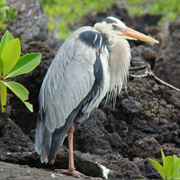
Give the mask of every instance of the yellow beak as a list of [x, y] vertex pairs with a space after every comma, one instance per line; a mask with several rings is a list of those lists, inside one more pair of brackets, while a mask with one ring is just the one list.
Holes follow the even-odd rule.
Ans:
[[160, 42], [152, 38], [141, 33], [130, 28], [126, 28], [125, 31], [124, 29], [122, 33], [124, 33], [122, 34], [133, 39], [140, 40], [145, 42], [154, 43], [158, 43]]

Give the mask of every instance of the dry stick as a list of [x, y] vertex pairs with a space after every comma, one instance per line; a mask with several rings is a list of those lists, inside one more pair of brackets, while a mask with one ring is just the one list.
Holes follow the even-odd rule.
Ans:
[[146, 64], [144, 65], [137, 66], [133, 67], [130, 67], [131, 72], [132, 71], [135, 70], [139, 70], [147, 68], [148, 65]]
[[152, 71], [149, 64], [147, 64], [145, 65], [138, 67], [140, 68], [136, 67], [131, 67], [130, 70], [138, 70], [144, 68], [142, 67], [146, 68], [146, 70], [144, 74], [139, 75], [135, 75], [131, 74], [130, 76], [132, 77], [136, 77], [140, 78], [150, 76], [154, 77], [155, 79], [156, 80], [162, 84], [163, 84], [175, 90], [180, 92], [180, 89], [177, 88], [162, 80], [155, 75]]

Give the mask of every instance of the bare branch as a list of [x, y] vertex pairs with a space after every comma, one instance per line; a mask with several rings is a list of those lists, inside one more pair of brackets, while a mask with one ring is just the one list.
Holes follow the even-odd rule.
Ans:
[[138, 70], [145, 69], [147, 66], [147, 64], [143, 65], [132, 67], [128, 68], [131, 70], [129, 71]]
[[154, 79], [161, 83], [162, 84], [163, 84], [175, 90], [180, 92], [180, 89], [175, 87], [168, 83], [162, 80], [155, 75], [152, 71], [149, 64], [145, 64], [147, 65], [144, 65], [136, 67], [131, 67], [130, 70], [140, 70], [144, 68], [145, 68], [145, 70], [144, 74], [137, 75], [131, 74], [129, 75], [132, 77], [142, 78], [145, 77], [150, 76], [154, 77]]

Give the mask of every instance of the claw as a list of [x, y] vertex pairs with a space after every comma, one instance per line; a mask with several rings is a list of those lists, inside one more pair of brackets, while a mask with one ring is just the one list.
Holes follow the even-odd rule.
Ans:
[[71, 175], [71, 176], [79, 178], [80, 177], [86, 177], [85, 175], [75, 170], [74, 162], [73, 149], [73, 139], [74, 129], [74, 125], [72, 124], [68, 132], [68, 139], [69, 155], [69, 164], [68, 169], [57, 169], [56, 171], [57, 173]]
[[56, 172], [62, 174], [70, 175], [77, 178], [84, 177], [85, 177], [85, 175], [81, 173], [80, 172], [75, 170], [75, 169], [70, 170], [68, 169], [57, 169]]

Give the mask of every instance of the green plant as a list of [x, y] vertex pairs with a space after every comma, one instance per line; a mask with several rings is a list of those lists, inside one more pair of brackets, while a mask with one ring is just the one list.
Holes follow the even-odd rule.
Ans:
[[0, 0], [0, 30], [4, 30], [7, 29], [7, 23], [11, 21], [12, 20], [16, 19], [18, 14], [16, 10], [15, 12], [11, 7], [7, 6], [6, 7], [6, 3], [5, 0]]
[[178, 6], [178, 0], [158, 0], [160, 1], [154, 0], [150, 0], [152, 1], [146, 0], [137, 0], [135, 1], [131, 0], [127, 0], [127, 6], [129, 10], [132, 15], [140, 15], [144, 13], [158, 14], [162, 14], [163, 16], [159, 22], [157, 23], [160, 25], [164, 24], [167, 21], [171, 21], [177, 19], [180, 15], [180, 6]]
[[41, 55], [40, 53], [31, 53], [20, 57], [21, 51], [21, 47], [19, 38], [14, 39], [14, 37], [8, 32], [10, 31], [6, 31], [1, 40], [0, 45], [0, 85], [1, 111], [4, 112], [7, 101], [7, 88], [11, 90], [26, 106], [31, 112], [33, 112], [33, 108], [31, 104], [27, 101], [29, 93], [27, 89], [22, 85], [19, 83], [12, 81], [9, 80], [9, 78], [28, 73], [34, 69], [40, 63]]
[[67, 0], [69, 1], [63, 0], [60, 1], [54, 0], [49, 1], [45, 0], [40, 0], [43, 6], [44, 11], [46, 12], [49, 18], [48, 25], [49, 29], [52, 30], [56, 27], [58, 30], [58, 34], [60, 38], [65, 39], [69, 36], [69, 34], [73, 32], [72, 28], [70, 27], [77, 26], [77, 27], [81, 26], [81, 20], [82, 16], [89, 12], [103, 11], [105, 10], [113, 4], [114, 0], [103, 0], [99, 1], [95, 0]]
[[60, 38], [65, 39], [69, 36], [69, 34], [73, 31], [71, 27], [75, 26], [78, 27], [82, 26], [81, 19], [83, 15], [89, 12], [101, 12], [105, 11], [108, 7], [112, 6], [112, 4], [116, 3], [122, 7], [126, 6], [131, 15], [141, 15], [144, 13], [159, 14], [163, 14], [163, 16], [159, 22], [157, 23], [160, 25], [164, 24], [166, 21], [170, 21], [174, 20], [180, 16], [180, 7], [178, 4], [178, 0], [103, 0], [99, 1], [95, 0], [60, 0], [62, 1], [54, 0], [49, 1], [45, 0], [40, 0], [41, 3], [45, 12], [48, 16], [49, 17], [48, 26], [50, 30], [52, 30], [56, 27], [58, 30], [58, 34]]
[[163, 165], [162, 165], [156, 161], [150, 158], [147, 159], [153, 164], [153, 165], [159, 173], [163, 179], [164, 180], [175, 180], [180, 179], [180, 157], [179, 159], [176, 155], [170, 156], [165, 156], [164, 152], [161, 150], [162, 161]]

